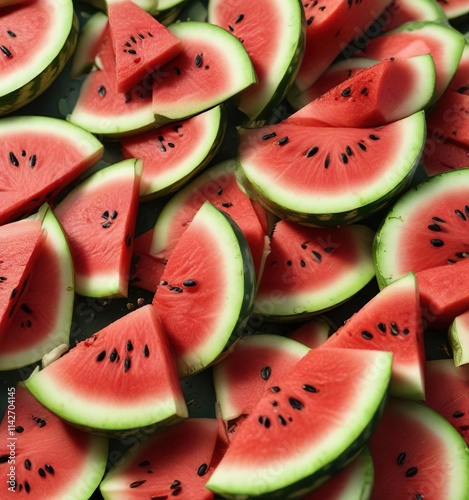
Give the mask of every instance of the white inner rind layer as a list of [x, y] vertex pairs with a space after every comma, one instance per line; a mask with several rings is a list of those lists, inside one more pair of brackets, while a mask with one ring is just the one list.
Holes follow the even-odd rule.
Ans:
[[[335, 190], [334, 195], [327, 191], [322, 194], [320, 187], [309, 192], [305, 190], [299, 178], [301, 189], [295, 190], [285, 186], [281, 175], [275, 174], [267, 176], [264, 168], [257, 168], [256, 163], [250, 163], [250, 156], [241, 156], [240, 161], [244, 174], [257, 191], [261, 192], [263, 196], [289, 211], [302, 214], [335, 214], [355, 210], [377, 201], [385, 197], [402, 183], [415, 168], [418, 163], [425, 142], [425, 116], [423, 110], [392, 124], [399, 124], [399, 133], [396, 129], [395, 149], [389, 156], [387, 164], [380, 164], [381, 175], [372, 182], [363, 183], [360, 190], [356, 191], [348, 190], [346, 185], [340, 193]], [[315, 127], [310, 127], [313, 134]]]
[[[62, 49], [69, 35], [72, 28], [74, 15], [73, 4], [71, 0], [40, 0], [47, 4], [47, 11], [46, 20], [49, 25], [47, 33], [42, 33], [43, 35], [39, 43], [37, 43], [27, 59], [21, 65], [17, 63], [15, 65], [16, 71], [8, 71], [6, 75], [2, 74], [0, 81], [0, 97], [8, 94], [20, 88], [29, 82], [47, 68], [51, 62], [55, 59]], [[28, 22], [35, 23], [41, 22], [40, 19], [32, 19]]]

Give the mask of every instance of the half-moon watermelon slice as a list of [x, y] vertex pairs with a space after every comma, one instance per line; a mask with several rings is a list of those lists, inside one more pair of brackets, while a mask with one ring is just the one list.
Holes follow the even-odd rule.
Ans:
[[447, 23], [447, 17], [441, 5], [442, 2], [431, 0], [393, 0], [381, 17], [383, 28], [381, 32], [390, 31], [397, 28], [407, 22], [420, 21], [432, 21], [440, 23]]
[[0, 224], [10, 221], [24, 213], [35, 211], [42, 203], [63, 188], [101, 158], [104, 146], [92, 135], [80, 128], [58, 119], [36, 116], [7, 117], [0, 120], [0, 137], [3, 152], [0, 156]]
[[[78, 344], [64, 355], [41, 370], [34, 372], [25, 382], [28, 389], [43, 405], [63, 419], [79, 427], [96, 432], [122, 436], [142, 428], [151, 429], [188, 416], [172, 352], [154, 307], [148, 304], [125, 315]], [[82, 371], [77, 378], [78, 365]]]

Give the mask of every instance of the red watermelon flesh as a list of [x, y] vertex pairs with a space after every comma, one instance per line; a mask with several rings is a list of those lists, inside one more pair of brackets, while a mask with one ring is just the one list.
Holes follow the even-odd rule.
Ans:
[[330, 90], [292, 115], [282, 122], [301, 125], [345, 127], [372, 127], [384, 125], [401, 119], [425, 108], [433, 94], [434, 65], [432, 58], [428, 55], [405, 59], [398, 59], [392, 58], [366, 68]]
[[310, 348], [316, 348], [323, 344], [327, 339], [334, 329], [330, 321], [326, 318], [322, 316], [317, 317], [308, 321], [293, 331], [289, 336], [292, 339], [305, 345]]
[[130, 0], [116, 1], [108, 1], [108, 8], [109, 24], [116, 64], [117, 86], [118, 92], [127, 92], [149, 75], [157, 74], [159, 68], [180, 53], [183, 47], [180, 41], [170, 31], [147, 12]]
[[296, 85], [301, 92], [311, 85], [326, 71], [328, 67], [353, 38], [361, 35], [389, 4], [391, 0], [366, 0], [359, 2], [337, 0], [329, 1], [320, 0], [303, 2], [306, 22], [306, 44], [303, 59], [296, 80]]
[[441, 359], [435, 360], [427, 361], [425, 371], [426, 397], [426, 404], [445, 418], [453, 425], [469, 446], [469, 365], [455, 367], [453, 359]]
[[155, 293], [166, 265], [166, 260], [160, 257], [156, 257], [146, 253], [134, 251], [132, 257], [132, 261], [130, 273], [129, 284], [134, 287], [146, 290]]
[[98, 171], [76, 187], [59, 203], [55, 210], [55, 214], [67, 235], [74, 264], [76, 281], [76, 292], [82, 295], [102, 297], [107, 296], [127, 296], [127, 291], [132, 252], [132, 244], [136, 221], [139, 197], [139, 186], [141, 171], [141, 160], [129, 159], [107, 167]]
[[424, 399], [424, 369], [425, 357], [423, 337], [423, 326], [419, 300], [417, 280], [413, 274], [409, 274], [385, 288], [376, 295], [357, 312], [323, 344], [323, 348], [342, 348], [365, 349], [389, 351], [393, 353], [393, 374], [391, 382], [391, 393], [403, 397], [417, 399]]
[[40, 220], [22, 220], [1, 226], [0, 227], [0, 339], [8, 332], [14, 312], [20, 306], [19, 304], [28, 288], [31, 273], [43, 246], [43, 233]]
[[422, 156], [422, 161], [425, 171], [428, 176], [436, 175], [451, 170], [463, 168], [469, 168], [469, 148], [453, 142], [452, 140], [439, 134], [438, 132], [431, 129], [427, 129], [427, 135], [425, 147]]
[[249, 414], [269, 387], [280, 384], [286, 375], [301, 358], [308, 352], [309, 348], [289, 338], [268, 334], [257, 334], [240, 340], [230, 355], [215, 366], [213, 372], [215, 392], [221, 417], [227, 422], [240, 416]]
[[191, 498], [199, 500], [209, 500], [214, 497], [213, 493], [204, 487], [211, 473], [211, 464], [217, 441], [218, 424], [216, 419], [202, 418], [191, 418], [159, 431], [148, 437], [135, 452], [129, 452], [108, 472], [100, 486], [100, 490], [107, 500], [139, 500], [144, 498], [159, 499], [167, 499], [177, 496], [181, 498]]
[[0, 158], [0, 183], [1, 187], [0, 206], [0, 224], [10, 221], [24, 213], [36, 210], [45, 200], [50, 198], [99, 160], [103, 152], [103, 146], [90, 134], [61, 120], [36, 116], [24, 117], [2, 118], [0, 130], [3, 152]]
[[467, 42], [463, 51], [463, 53], [457, 69], [449, 85], [449, 89], [453, 90], [457, 92], [465, 94], [469, 94], [469, 45]]
[[377, 429], [371, 438], [370, 448], [374, 464], [374, 481], [371, 500], [379, 500], [385, 498], [399, 499], [432, 500], [464, 498], [468, 490], [468, 479], [469, 455], [467, 446], [451, 425], [442, 417], [422, 403], [395, 399], [389, 402]]
[[[100, 432], [116, 433], [168, 422], [176, 418], [188, 416], [173, 356], [155, 308], [148, 304], [125, 315], [78, 344], [63, 356], [32, 376], [25, 382], [28, 388], [39, 401], [62, 418], [78, 426]], [[76, 376], [77, 365], [81, 367], [80, 378]]]
[[108, 439], [83, 432], [70, 426], [39, 403], [21, 383], [16, 386], [8, 389], [10, 412], [6, 411], [0, 426], [0, 472], [4, 478], [2, 498], [14, 497], [59, 500], [70, 498], [89, 498], [98, 486], [105, 471], [108, 449]]
[[135, 252], [150, 253], [152, 243], [154, 236], [154, 228], [152, 228], [147, 230], [141, 234], [135, 237], [134, 244], [133, 248]]

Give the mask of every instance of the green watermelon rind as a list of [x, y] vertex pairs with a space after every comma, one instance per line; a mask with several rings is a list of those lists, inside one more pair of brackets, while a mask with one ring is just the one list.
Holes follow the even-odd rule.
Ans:
[[[56, 38], [58, 34], [54, 33], [54, 49], [60, 47], [58, 51], [51, 61], [44, 61], [45, 66], [42, 69], [36, 68], [37, 74], [29, 76], [27, 81], [20, 86], [10, 90], [7, 93], [3, 92], [0, 84], [0, 116], [18, 110], [33, 101], [45, 91], [55, 80], [62, 71], [74, 52], [78, 37], [79, 24], [77, 16], [73, 13], [73, 5], [71, 1], [66, 3], [69, 8], [62, 10], [64, 14], [69, 14], [70, 20], [70, 27], [68, 28], [67, 35], [60, 46], [60, 36]], [[26, 76], [31, 69], [22, 70]], [[21, 81], [21, 78], [17, 78], [16, 82]], [[67, 26], [66, 22], [63, 26]]]
[[[282, 17], [285, 21], [286, 30], [285, 38], [282, 42], [284, 53], [279, 61], [274, 62], [274, 69], [270, 75], [272, 81], [267, 89], [260, 95], [256, 92], [252, 95], [241, 93], [238, 98], [238, 109], [244, 113], [249, 119], [243, 126], [248, 127], [260, 127], [268, 120], [272, 118], [272, 113], [285, 97], [293, 84], [300, 66], [304, 50], [306, 35], [306, 27], [303, 8], [299, 0], [277, 0], [277, 8], [282, 10]], [[210, 22], [217, 24], [214, 11], [221, 0], [210, 0], [208, 18]]]
[[467, 331], [466, 322], [456, 317], [450, 325], [448, 330], [449, 340], [451, 345], [455, 367], [461, 366], [469, 363], [469, 345], [468, 341], [469, 337], [469, 331]]
[[[425, 144], [426, 129], [424, 112], [421, 111], [399, 121], [406, 122], [410, 132], [406, 135], [408, 142], [404, 156], [401, 150], [400, 155], [406, 157], [400, 159], [396, 164], [396, 169], [387, 176], [380, 185], [380, 190], [375, 189], [367, 193], [359, 195], [355, 193], [346, 206], [344, 198], [337, 200], [331, 200], [328, 196], [328, 203], [323, 195], [319, 201], [315, 201], [312, 196], [305, 200], [301, 199], [292, 191], [282, 200], [269, 185], [259, 185], [259, 178], [255, 181], [249, 177], [238, 155], [236, 173], [239, 184], [249, 197], [256, 200], [268, 211], [281, 218], [306, 225], [322, 227], [328, 227], [355, 223], [385, 208], [399, 195], [409, 187], [419, 163]], [[314, 126], [310, 130], [314, 133]], [[328, 206], [324, 209], [326, 202]]]
[[11, 351], [4, 353], [0, 350], [0, 371], [18, 369], [39, 361], [46, 354], [56, 347], [62, 344], [69, 345], [70, 330], [72, 321], [75, 285], [73, 264], [71, 255], [65, 235], [52, 210], [48, 205], [43, 205], [37, 213], [30, 218], [42, 219], [42, 226], [46, 231], [46, 238], [52, 240], [56, 257], [60, 262], [60, 272], [61, 290], [57, 290], [58, 295], [55, 299], [51, 308], [56, 312], [55, 325], [47, 332], [47, 337], [37, 343], [33, 343], [26, 349], [21, 350], [16, 353]]

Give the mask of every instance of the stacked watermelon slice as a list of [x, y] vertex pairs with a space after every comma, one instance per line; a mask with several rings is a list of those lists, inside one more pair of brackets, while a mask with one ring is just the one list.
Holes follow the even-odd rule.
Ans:
[[[0, 112], [8, 113], [34, 99], [33, 105], [0, 121], [0, 367], [6, 375], [5, 416], [1, 425], [0, 472], [8, 478], [7, 490], [43, 499], [210, 498], [456, 498], [467, 498], [469, 387], [469, 302], [467, 272], [469, 207], [468, 180], [467, 159], [467, 46], [464, 36], [447, 21], [464, 12], [451, 1], [443, 9], [432, 0], [409, 1], [369, 0], [360, 1], [236, 0], [166, 0], [91, 0], [93, 7], [76, 5], [83, 26], [68, 79], [68, 67], [44, 97], [35, 99], [60, 72], [75, 43], [74, 29], [64, 22], [57, 54], [46, 44], [34, 68], [26, 54], [19, 70], [25, 84], [16, 90], [0, 82]], [[18, 48], [28, 30], [16, 24], [20, 10], [37, 3], [37, 26], [49, 27], [38, 13], [47, 0], [0, 6], [0, 68], [22, 57]], [[63, 6], [63, 15], [72, 19], [70, 5]]]

